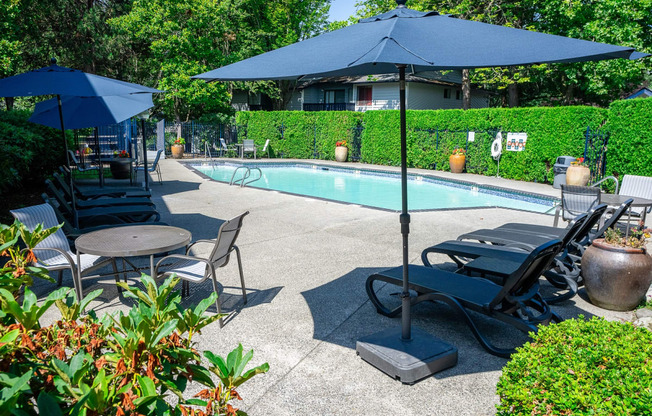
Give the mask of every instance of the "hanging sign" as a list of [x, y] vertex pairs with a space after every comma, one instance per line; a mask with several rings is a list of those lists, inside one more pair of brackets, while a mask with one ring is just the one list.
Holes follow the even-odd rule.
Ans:
[[527, 133], [513, 133], [509, 132], [511, 133], [507, 133], [506, 150], [509, 151], [523, 151], [525, 147], [527, 139]]

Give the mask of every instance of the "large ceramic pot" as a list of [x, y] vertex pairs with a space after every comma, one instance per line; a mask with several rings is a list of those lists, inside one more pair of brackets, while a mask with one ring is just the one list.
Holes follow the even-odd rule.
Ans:
[[341, 162], [346, 162], [348, 155], [348, 148], [345, 146], [337, 146], [335, 149], [335, 157], [336, 161]]
[[590, 177], [590, 171], [589, 167], [572, 165], [568, 167], [566, 174], [566, 184], [569, 185], [582, 186], [586, 186]]
[[130, 170], [131, 166], [131, 160], [127, 158], [116, 158], [110, 162], [110, 168], [112, 175], [114, 179], [129, 179], [131, 174]]
[[464, 169], [465, 163], [465, 155], [460, 155], [454, 154], [449, 157], [449, 161], [450, 167], [452, 173], [462, 173]]
[[172, 157], [175, 159], [182, 159], [183, 157], [184, 150], [184, 146], [182, 145], [172, 145], [171, 147]]
[[595, 239], [583, 254], [581, 262], [584, 281], [586, 291], [592, 303], [600, 307], [611, 310], [624, 311], [631, 310], [638, 306], [645, 297], [652, 281], [652, 258], [644, 248], [639, 249], [626, 247], [618, 247], [605, 243], [603, 239]]

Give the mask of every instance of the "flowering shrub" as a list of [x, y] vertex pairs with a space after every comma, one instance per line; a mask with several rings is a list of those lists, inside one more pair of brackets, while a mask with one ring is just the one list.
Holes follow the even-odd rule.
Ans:
[[577, 160], [571, 162], [571, 165], [574, 166], [580, 166], [587, 167], [587, 165], [585, 162], [585, 158], [583, 157], [579, 158], [575, 159]]
[[186, 143], [184, 138], [177, 138], [173, 143], [173, 145], [185, 145], [185, 143]]
[[456, 147], [453, 151], [452, 154], [455, 155], [460, 155], [464, 156], [466, 154], [466, 150], [463, 148]]
[[336, 144], [337, 147], [348, 147], [347, 145], [347, 141], [345, 140], [341, 140], [343, 141], [337, 141]]
[[627, 237], [623, 236], [621, 230], [614, 228], [610, 228], [605, 231], [605, 242], [615, 246], [637, 248], [644, 248], [646, 244], [646, 239], [651, 237], [652, 233], [652, 229], [643, 227], [644, 225], [641, 220], [638, 227], [632, 227], [629, 231]]
[[127, 158], [129, 157], [129, 153], [125, 150], [121, 150], [123, 151], [114, 151], [114, 157], [123, 158]]

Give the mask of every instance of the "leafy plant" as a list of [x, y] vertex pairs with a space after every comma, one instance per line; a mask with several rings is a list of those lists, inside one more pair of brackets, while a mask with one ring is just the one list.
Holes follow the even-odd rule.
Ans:
[[531, 334], [533, 340], [517, 350], [504, 368], [496, 388], [500, 397], [497, 415], [529, 415], [533, 414], [578, 415], [637, 415], [648, 414], [652, 403], [652, 332], [642, 328], [636, 328], [629, 323], [611, 322], [595, 317], [587, 321], [582, 315], [577, 319], [572, 319], [540, 328], [537, 334]]
[[628, 236], [623, 236], [621, 231], [616, 228], [610, 228], [605, 231], [605, 242], [614, 246], [637, 248], [645, 248], [647, 238], [651, 238], [652, 230], [645, 227], [643, 223], [641, 222], [638, 227], [632, 227], [628, 232]]

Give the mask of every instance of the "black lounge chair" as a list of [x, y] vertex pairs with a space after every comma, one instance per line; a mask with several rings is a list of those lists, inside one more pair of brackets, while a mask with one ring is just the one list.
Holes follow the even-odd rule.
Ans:
[[[149, 197], [132, 197], [128, 198], [124, 197], [104, 196], [91, 199], [82, 199], [76, 196], [75, 206], [79, 208], [103, 207], [125, 205], [145, 205], [156, 206]], [[72, 201], [72, 193], [69, 185], [65, 183], [59, 175], [55, 173], [53, 176], [55, 181], [46, 180], [46, 186], [53, 192], [58, 192], [68, 201]]]
[[[115, 197], [151, 197], [151, 192], [139, 187], [113, 187], [113, 186], [81, 188], [73, 181], [73, 188], [77, 197], [84, 199], [89, 199], [106, 196]], [[59, 169], [63, 177], [63, 183], [71, 183], [71, 177], [70, 179], [71, 171], [64, 166], [60, 166]]]
[[[417, 295], [412, 301], [412, 305], [425, 301], [443, 301], [462, 316], [481, 345], [492, 354], [507, 358], [515, 350], [496, 347], [483, 334], [468, 311], [473, 311], [504, 322], [526, 333], [537, 331], [537, 325], [546, 324], [551, 321], [560, 322], [561, 319], [540, 296], [538, 281], [540, 275], [549, 268], [553, 259], [561, 249], [562, 241], [552, 240], [532, 250], [512, 273], [507, 277], [501, 286], [489, 280], [416, 265], [409, 265], [410, 289], [416, 291]], [[380, 301], [374, 289], [374, 282], [379, 281], [402, 287], [402, 266], [368, 276], [366, 283], [367, 294], [379, 313], [391, 317], [397, 316], [401, 311], [401, 305], [391, 310]]]

